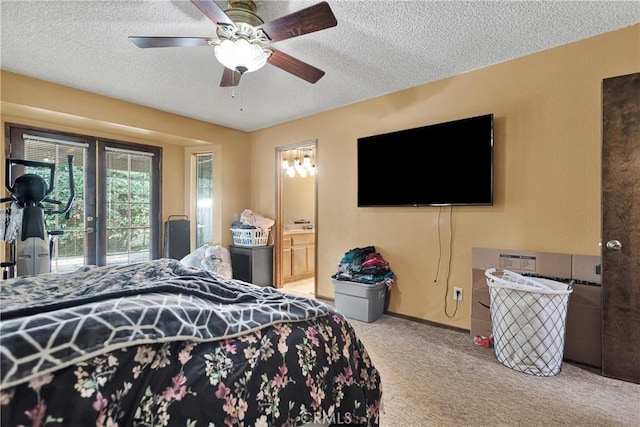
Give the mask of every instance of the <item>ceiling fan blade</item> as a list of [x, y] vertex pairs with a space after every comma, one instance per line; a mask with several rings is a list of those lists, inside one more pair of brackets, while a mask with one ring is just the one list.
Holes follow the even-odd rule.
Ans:
[[238, 86], [240, 81], [241, 75], [238, 71], [232, 70], [225, 67], [224, 69], [220, 86], [223, 87], [227, 87]]
[[257, 27], [265, 32], [271, 42], [275, 42], [299, 36], [332, 27], [337, 26], [337, 21], [332, 11], [327, 2], [322, 2], [317, 4], [274, 20], [268, 22]]
[[325, 73], [325, 72], [293, 57], [280, 51], [270, 48], [272, 52], [267, 61], [271, 64], [281, 69], [294, 75], [311, 83], [316, 83]]
[[177, 47], [210, 46], [209, 41], [217, 40], [218, 39], [207, 37], [157, 37], [135, 36], [130, 36], [129, 39], [137, 46], [141, 48]]
[[214, 24], [219, 25], [227, 25], [236, 26], [233, 22], [219, 6], [212, 0], [190, 0], [194, 5], [199, 8], [201, 12], [211, 20]]

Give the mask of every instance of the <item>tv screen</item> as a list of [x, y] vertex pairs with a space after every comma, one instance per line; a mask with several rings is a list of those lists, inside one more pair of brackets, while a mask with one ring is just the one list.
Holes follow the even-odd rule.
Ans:
[[358, 207], [410, 206], [489, 205], [493, 205], [493, 113], [474, 117], [389, 133], [358, 138], [357, 143]]

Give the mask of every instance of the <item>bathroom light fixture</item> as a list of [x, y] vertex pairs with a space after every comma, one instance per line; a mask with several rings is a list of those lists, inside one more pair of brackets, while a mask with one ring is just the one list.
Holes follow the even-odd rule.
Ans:
[[[297, 176], [304, 178], [308, 175], [315, 176], [317, 172], [314, 162], [314, 148], [303, 148], [304, 155], [302, 157], [302, 161], [300, 161], [300, 154], [301, 150], [295, 150], [295, 154], [292, 154], [294, 150], [283, 152], [281, 164], [283, 169], [289, 177], [293, 178]], [[291, 159], [291, 155], [295, 155], [292, 162]]]

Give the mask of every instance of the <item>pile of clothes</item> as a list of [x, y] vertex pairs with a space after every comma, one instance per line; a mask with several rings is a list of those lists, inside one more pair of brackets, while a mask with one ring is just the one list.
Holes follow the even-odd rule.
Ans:
[[263, 216], [259, 213], [255, 213], [249, 209], [245, 209], [241, 214], [239, 220], [233, 222], [231, 226], [232, 229], [261, 229], [265, 231], [269, 231], [271, 227], [275, 224], [274, 220]]
[[338, 272], [331, 277], [337, 280], [357, 282], [368, 284], [375, 284], [384, 283], [390, 291], [394, 281], [394, 274], [391, 270], [388, 262], [376, 250], [374, 246], [368, 246], [363, 248], [355, 248], [346, 252], [338, 265]]

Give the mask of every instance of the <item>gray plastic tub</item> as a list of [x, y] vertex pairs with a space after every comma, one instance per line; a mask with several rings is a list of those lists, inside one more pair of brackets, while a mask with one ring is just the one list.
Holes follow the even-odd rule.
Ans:
[[381, 317], [384, 311], [386, 292], [386, 286], [384, 283], [374, 284], [370, 284], [332, 279], [334, 285], [335, 299], [335, 307], [340, 313], [349, 318], [365, 322], [372, 322]]

